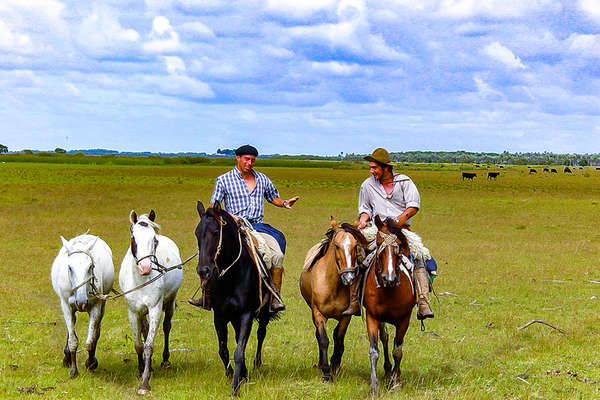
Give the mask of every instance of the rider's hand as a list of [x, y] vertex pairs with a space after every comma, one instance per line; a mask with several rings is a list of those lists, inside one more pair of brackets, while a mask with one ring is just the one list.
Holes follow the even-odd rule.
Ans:
[[295, 196], [291, 198], [290, 199], [283, 202], [283, 207], [288, 209], [292, 209], [291, 208], [295, 202], [299, 199], [299, 196]]

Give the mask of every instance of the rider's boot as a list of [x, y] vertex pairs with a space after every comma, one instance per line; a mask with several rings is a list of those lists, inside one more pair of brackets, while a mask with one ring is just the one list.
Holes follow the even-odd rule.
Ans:
[[360, 286], [361, 281], [360, 276], [357, 276], [354, 281], [349, 288], [350, 292], [350, 302], [348, 307], [341, 315], [348, 316], [354, 315], [359, 316], [361, 315], [361, 310], [359, 298], [360, 296]]
[[434, 316], [429, 303], [429, 275], [425, 267], [425, 262], [420, 258], [416, 258], [415, 263], [414, 278], [417, 291], [417, 306], [418, 304], [417, 317], [418, 320], [423, 320], [427, 318], [433, 318]]
[[[279, 267], [273, 266], [271, 271], [272, 275], [272, 280], [273, 286], [278, 295], [280, 297], [282, 281], [283, 267]], [[270, 312], [276, 312], [285, 310], [285, 306], [277, 297], [272, 295], [271, 298], [271, 303], [269, 309]]]
[[200, 307], [206, 310], [211, 310], [211, 294], [210, 285], [208, 285], [206, 281], [202, 281], [202, 292], [203, 292], [202, 296], [196, 299], [192, 298], [188, 299], [188, 303], [195, 306]]

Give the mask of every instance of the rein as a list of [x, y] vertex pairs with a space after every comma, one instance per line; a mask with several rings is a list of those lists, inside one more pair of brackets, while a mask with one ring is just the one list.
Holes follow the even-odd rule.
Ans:
[[218, 270], [221, 270], [217, 278], [220, 278], [231, 269], [240, 258], [242, 253], [241, 232], [238, 228], [238, 233], [239, 251], [238, 255], [230, 265], [226, 268], [222, 270], [218, 266], [217, 259], [220, 254], [222, 246], [223, 234], [223, 227], [228, 223], [220, 219], [216, 221], [218, 221], [220, 225], [220, 231], [219, 240], [215, 254], [213, 260]]
[[149, 255], [142, 258], [140, 260], [150, 257], [154, 256], [158, 268], [152, 268], [160, 273], [153, 278], [125, 292], [120, 293], [114, 289], [110, 290], [117, 295], [112, 296], [101, 294], [95, 294], [95, 296], [101, 300], [113, 300], [140, 289], [148, 285], [161, 278], [168, 272], [174, 269], [182, 269], [183, 266], [197, 256], [199, 252], [197, 252], [189, 257], [184, 261], [179, 264], [169, 267], [165, 267], [160, 264], [156, 259], [156, 255]]

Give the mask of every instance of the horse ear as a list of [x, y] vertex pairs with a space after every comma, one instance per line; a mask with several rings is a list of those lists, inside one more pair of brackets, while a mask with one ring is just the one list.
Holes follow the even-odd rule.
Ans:
[[197, 201], [197, 211], [200, 217], [205, 213], [205, 209], [203, 203], [201, 201]]
[[69, 254], [72, 252], [69, 245], [69, 243], [61, 234], [60, 238], [62, 242], [63, 245]]
[[218, 213], [220, 210], [221, 212], [221, 203], [219, 202], [215, 202], [212, 207], [215, 212]]
[[131, 224], [134, 225], [137, 221], [137, 215], [134, 210], [131, 210], [129, 217]]
[[99, 237], [97, 235], [94, 240], [91, 242], [86, 251], [90, 251], [96, 243]]
[[335, 220], [333, 216], [330, 216], [330, 221], [332, 228], [336, 231], [340, 230], [341, 228], [337, 222]]
[[377, 216], [376, 214], [375, 219], [375, 223], [378, 229], [378, 230], [382, 230], [383, 226], [384, 228], [384, 224], [381, 220], [378, 214]]
[[153, 222], [155, 221], [156, 215], [155, 211], [152, 208], [149, 214], [149, 219]]

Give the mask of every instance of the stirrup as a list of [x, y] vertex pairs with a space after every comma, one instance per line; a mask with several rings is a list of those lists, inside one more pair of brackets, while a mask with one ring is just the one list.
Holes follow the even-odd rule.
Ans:
[[211, 307], [209, 306], [205, 306], [204, 302], [204, 298], [202, 295], [202, 297], [195, 299], [192, 298], [188, 299], [188, 303], [194, 306], [202, 308], [206, 310], [211, 310]]

